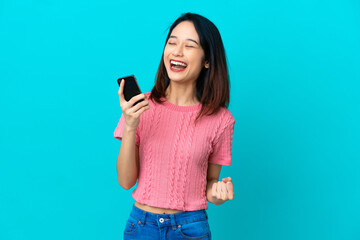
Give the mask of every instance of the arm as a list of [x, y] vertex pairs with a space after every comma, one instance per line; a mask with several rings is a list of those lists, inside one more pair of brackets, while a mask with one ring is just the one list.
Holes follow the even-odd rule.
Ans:
[[122, 141], [120, 149], [117, 160], [116, 169], [117, 167], [118, 180], [119, 184], [125, 189], [128, 190], [135, 185], [138, 177], [139, 169], [139, 147], [135, 143], [135, 138], [136, 130], [132, 130], [128, 129], [125, 124], [123, 131]]
[[[140, 115], [145, 111], [149, 109], [149, 103], [146, 99], [145, 94], [139, 94], [133, 97], [128, 101], [126, 101], [123, 92], [125, 82], [123, 78], [119, 87], [118, 95], [119, 93], [120, 106], [122, 110], [124, 122], [122, 122], [123, 126], [121, 133], [118, 137], [122, 141], [116, 164], [118, 179], [119, 184], [125, 189], [127, 190], [136, 184], [139, 172], [139, 149], [135, 143], [136, 137], [136, 133], [138, 126], [140, 122]], [[135, 105], [133, 104], [142, 99], [145, 100]]]

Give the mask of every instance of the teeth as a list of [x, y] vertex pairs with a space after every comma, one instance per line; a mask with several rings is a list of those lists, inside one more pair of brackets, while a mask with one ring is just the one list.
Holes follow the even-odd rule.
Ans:
[[171, 61], [171, 64], [176, 65], [180, 65], [186, 67], [187, 65], [186, 64], [181, 62]]

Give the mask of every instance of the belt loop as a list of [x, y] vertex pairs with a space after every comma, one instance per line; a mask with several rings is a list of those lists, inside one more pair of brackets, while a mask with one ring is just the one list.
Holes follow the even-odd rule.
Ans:
[[147, 212], [143, 210], [142, 211], [142, 212], [139, 223], [140, 226], [144, 226], [146, 218], [146, 216]]
[[177, 226], [177, 224], [175, 220], [175, 214], [171, 214], [169, 215], [170, 217], [173, 230], [176, 230]]

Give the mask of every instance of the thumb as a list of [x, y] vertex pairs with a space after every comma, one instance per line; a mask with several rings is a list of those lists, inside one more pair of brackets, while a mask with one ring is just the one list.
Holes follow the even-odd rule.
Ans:
[[222, 181], [226, 183], [227, 182], [232, 182], [232, 181], [231, 177], [226, 177], [228, 178], [223, 178]]

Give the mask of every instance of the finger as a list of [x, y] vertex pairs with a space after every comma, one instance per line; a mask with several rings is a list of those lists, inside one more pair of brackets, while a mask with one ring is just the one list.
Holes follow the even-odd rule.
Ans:
[[149, 109], [149, 107], [145, 107], [141, 108], [139, 111], [138, 110], [134, 116], [136, 118], [137, 118], [145, 111]]
[[132, 97], [128, 102], [130, 105], [131, 106], [132, 106], [138, 101], [142, 99], [144, 99], [145, 101], [146, 95], [142, 93], [143, 94], [139, 94], [137, 95]]
[[221, 188], [221, 183], [223, 182], [219, 181], [218, 180], [217, 187], [217, 198], [220, 199], [221, 199], [222, 195], [221, 197], [222, 193]]
[[234, 195], [233, 184], [232, 182], [228, 182], [227, 184], [226, 182], [227, 193], [229, 194], [227, 194], [229, 199], [231, 200], [234, 199]]
[[146, 107], [143, 107], [135, 113], [135, 117], [137, 118], [145, 111], [149, 109], [149, 106], [144, 106]]
[[118, 94], [119, 94], [119, 98], [121, 103], [124, 102], [125, 102], [125, 100], [123, 92], [125, 81], [125, 79], [122, 79], [120, 83]]
[[[143, 100], [145, 101], [142, 101], [133, 106], [131, 104], [130, 107], [128, 112], [129, 114], [133, 114], [135, 113], [143, 107], [149, 106], [149, 102], [147, 100]], [[130, 104], [132, 103], [128, 102]]]
[[226, 183], [222, 182], [221, 183], [221, 192], [223, 193], [227, 193]]
[[226, 183], [222, 182], [221, 183], [221, 190], [222, 200], [228, 200], [227, 197], [227, 192]]

